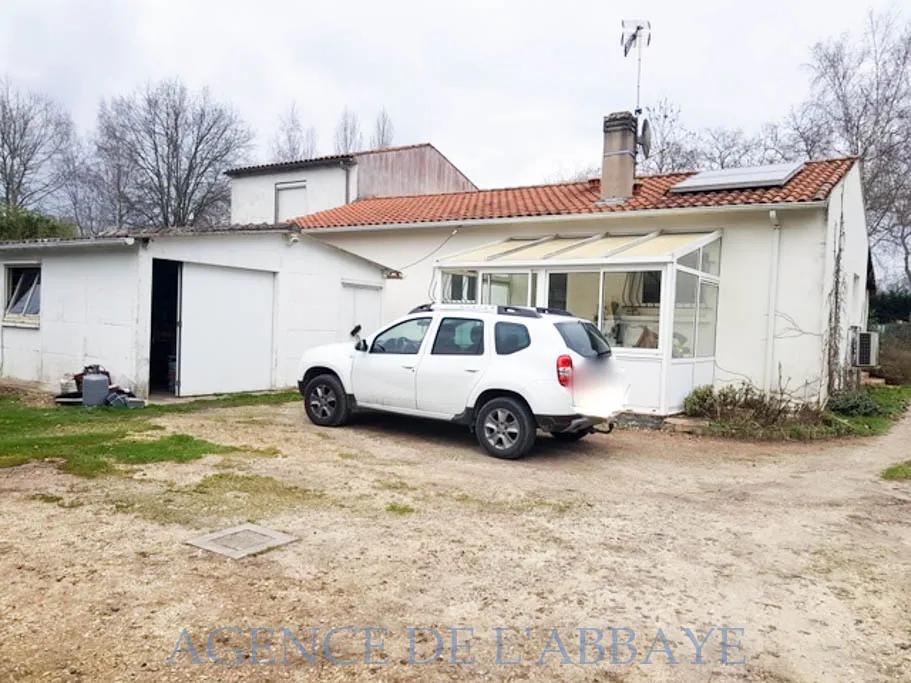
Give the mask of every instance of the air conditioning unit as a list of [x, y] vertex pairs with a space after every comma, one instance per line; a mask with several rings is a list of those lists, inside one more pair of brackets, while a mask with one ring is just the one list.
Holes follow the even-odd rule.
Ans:
[[853, 364], [857, 367], [869, 367], [878, 365], [879, 334], [875, 332], [856, 330], [853, 342]]

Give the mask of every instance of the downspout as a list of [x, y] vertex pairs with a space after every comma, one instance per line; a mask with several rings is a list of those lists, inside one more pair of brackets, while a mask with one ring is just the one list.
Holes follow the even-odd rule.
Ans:
[[351, 163], [350, 159], [345, 159], [340, 162], [341, 167], [344, 169], [345, 175], [345, 205], [349, 204], [351, 200], [350, 197], [350, 173]]
[[781, 224], [776, 210], [769, 210], [769, 219], [773, 230], [772, 234], [767, 323], [767, 330], [765, 354], [765, 362], [763, 386], [763, 392], [770, 393], [774, 368], [774, 351], [779, 279], [780, 249], [780, 242]]

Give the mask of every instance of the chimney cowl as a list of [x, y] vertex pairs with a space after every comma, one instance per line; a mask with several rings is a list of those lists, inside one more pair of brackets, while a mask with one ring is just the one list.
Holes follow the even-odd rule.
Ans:
[[603, 118], [603, 153], [601, 187], [601, 202], [616, 203], [624, 201], [632, 196], [634, 187], [638, 124], [636, 116], [629, 111], [615, 112]]

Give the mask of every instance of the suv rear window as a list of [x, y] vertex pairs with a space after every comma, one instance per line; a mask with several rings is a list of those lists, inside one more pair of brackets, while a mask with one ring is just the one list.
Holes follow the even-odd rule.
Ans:
[[502, 355], [506, 355], [514, 353], [530, 346], [531, 340], [526, 326], [518, 323], [501, 322], [497, 322], [495, 326], [495, 345], [497, 354]]
[[585, 357], [593, 357], [610, 355], [611, 351], [609, 343], [597, 327], [589, 322], [574, 321], [572, 322], [554, 323], [568, 348]]

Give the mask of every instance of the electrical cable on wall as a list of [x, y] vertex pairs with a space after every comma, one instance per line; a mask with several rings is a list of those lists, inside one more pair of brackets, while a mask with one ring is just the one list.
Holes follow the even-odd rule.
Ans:
[[419, 264], [432, 256], [438, 252], [459, 232], [459, 228], [456, 228], [434, 249], [429, 253], [421, 258], [405, 266], [396, 269], [400, 272]]

